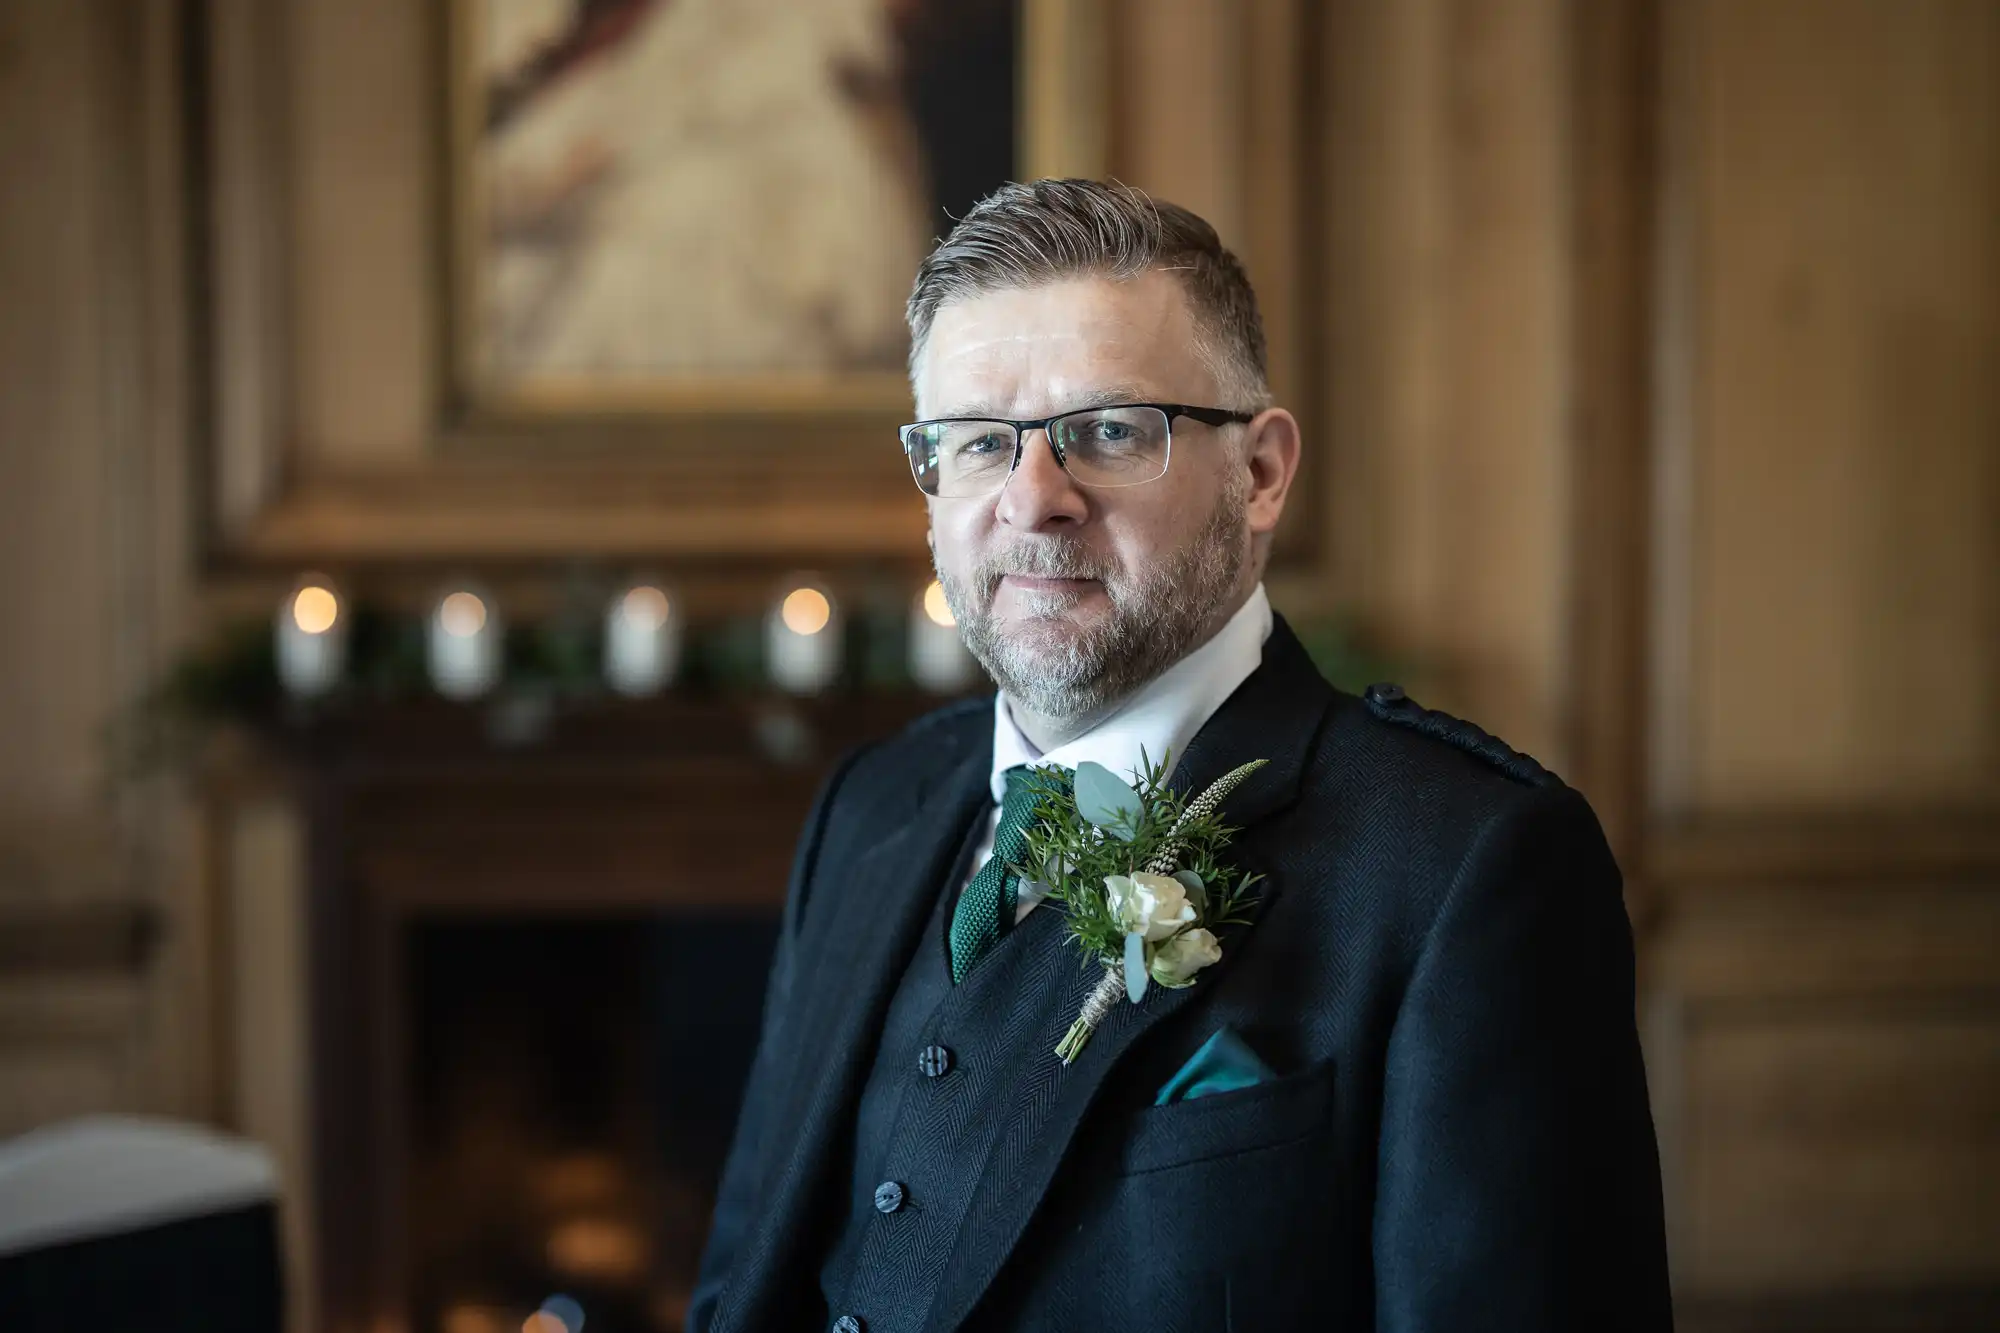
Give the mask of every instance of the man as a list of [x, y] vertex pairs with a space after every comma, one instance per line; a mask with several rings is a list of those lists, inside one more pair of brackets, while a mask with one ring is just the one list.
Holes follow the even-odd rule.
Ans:
[[[1260, 580], [1300, 454], [1297, 422], [1270, 401], [1257, 307], [1242, 269], [1200, 218], [1116, 185], [1047, 180], [1004, 188], [975, 207], [922, 266], [909, 307], [917, 423], [903, 437], [929, 508], [933, 559], [967, 642], [1000, 687], [997, 698], [948, 708], [846, 761], [829, 781], [799, 844], [757, 1055], [694, 1305], [693, 1327], [710, 1330], [1110, 1329], [1663, 1330], [1670, 1328], [1657, 1157], [1634, 1025], [1631, 945], [1615, 864], [1582, 797], [1489, 736], [1379, 686], [1357, 700], [1327, 686], [1266, 600]], [[1021, 764], [1137, 768], [1142, 754], [1176, 757], [1170, 785], [1190, 794], [1249, 759], [1269, 761], [1224, 803], [1232, 864], [1264, 876], [1252, 922], [1221, 931], [1223, 956], [1190, 985], [1117, 1002], [1073, 1065], [1052, 1053], [1102, 972], [1068, 940], [1062, 910], [1005, 868], [1021, 858]]]

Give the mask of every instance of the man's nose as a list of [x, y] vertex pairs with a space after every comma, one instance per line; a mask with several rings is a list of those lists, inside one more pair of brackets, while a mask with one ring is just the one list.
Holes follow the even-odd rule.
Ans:
[[1033, 430], [1022, 435], [1020, 461], [1002, 489], [996, 513], [1003, 523], [1024, 531], [1037, 531], [1053, 525], [1082, 522], [1088, 514], [1088, 502], [1078, 486], [1059, 462], [1045, 430]]

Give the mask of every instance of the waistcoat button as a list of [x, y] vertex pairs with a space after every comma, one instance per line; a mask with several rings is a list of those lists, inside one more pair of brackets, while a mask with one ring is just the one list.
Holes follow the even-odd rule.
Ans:
[[905, 1201], [905, 1190], [901, 1184], [893, 1181], [888, 1181], [878, 1185], [874, 1193], [874, 1204], [878, 1212], [886, 1215], [897, 1211]]
[[925, 1047], [919, 1054], [919, 1069], [928, 1077], [936, 1078], [948, 1072], [952, 1065], [952, 1052], [942, 1045], [933, 1044]]
[[833, 1333], [864, 1333], [864, 1323], [855, 1316], [844, 1314], [834, 1321], [832, 1327]]

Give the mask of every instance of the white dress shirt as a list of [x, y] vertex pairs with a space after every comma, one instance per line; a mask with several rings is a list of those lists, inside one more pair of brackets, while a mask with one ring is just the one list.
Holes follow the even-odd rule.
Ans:
[[[1087, 732], [1044, 753], [1036, 749], [1013, 722], [1005, 693], [996, 694], [991, 792], [995, 803], [973, 856], [967, 882], [990, 860], [1009, 768], [1023, 764], [1057, 764], [1072, 770], [1083, 761], [1094, 761], [1129, 781], [1145, 757], [1157, 763], [1167, 756], [1170, 773], [1190, 741], [1227, 698], [1259, 667], [1272, 626], [1272, 612], [1262, 583], [1212, 638], [1164, 672]], [[1038, 905], [1041, 895], [1025, 880], [1020, 886], [1016, 922]]]

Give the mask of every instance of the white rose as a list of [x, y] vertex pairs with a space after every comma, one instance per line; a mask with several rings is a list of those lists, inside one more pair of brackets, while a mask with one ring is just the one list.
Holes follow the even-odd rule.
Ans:
[[1218, 961], [1222, 955], [1219, 944], [1211, 931], [1196, 927], [1163, 943], [1154, 954], [1149, 970], [1153, 979], [1163, 986], [1177, 987], [1187, 984], [1198, 971]]
[[1136, 871], [1130, 876], [1112, 875], [1105, 878], [1108, 906], [1125, 932], [1142, 932], [1147, 942], [1163, 941], [1196, 919], [1195, 908], [1188, 902], [1186, 887], [1170, 877]]

